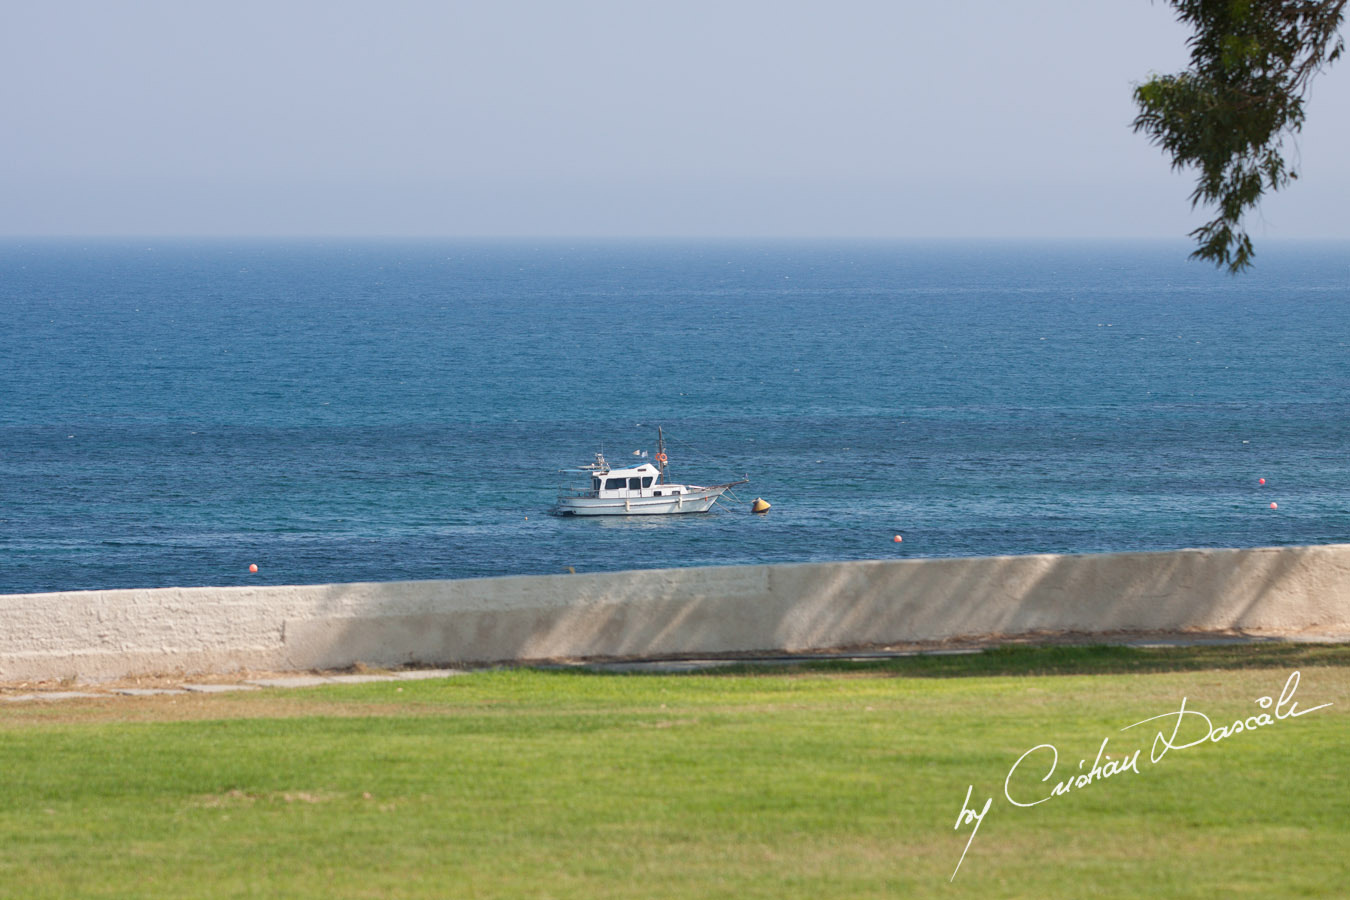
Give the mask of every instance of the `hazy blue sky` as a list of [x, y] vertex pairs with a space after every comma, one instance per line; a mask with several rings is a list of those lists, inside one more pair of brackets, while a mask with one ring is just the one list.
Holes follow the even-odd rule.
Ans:
[[[947, 2], [595, 2], [452, 2], [183, 2], [11, 2], [0, 33], [0, 234], [351, 235], [1179, 236], [1201, 221], [1185, 200], [1191, 185], [1131, 128], [1131, 83], [1185, 64], [1184, 34], [1165, 4], [1138, 0], [951, 0]], [[1252, 230], [1257, 237], [1350, 236], [1350, 62], [1343, 61], [1318, 80], [1298, 154], [1304, 179], [1265, 205]]]

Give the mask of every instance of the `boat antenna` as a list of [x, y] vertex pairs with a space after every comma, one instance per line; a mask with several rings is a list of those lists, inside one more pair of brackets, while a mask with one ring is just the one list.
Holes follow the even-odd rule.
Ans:
[[666, 484], [666, 463], [667, 457], [664, 448], [664, 441], [662, 427], [658, 425], [658, 452], [656, 457], [660, 467], [660, 479], [659, 483]]

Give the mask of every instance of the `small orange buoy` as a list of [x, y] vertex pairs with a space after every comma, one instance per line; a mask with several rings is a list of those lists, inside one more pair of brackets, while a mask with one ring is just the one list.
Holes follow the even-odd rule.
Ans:
[[1278, 507], [1277, 503], [1273, 502], [1269, 505], [1271, 509], [1278, 509]]
[[1259, 484], [1261, 485], [1265, 485], [1266, 481], [1263, 477], [1259, 479]]
[[258, 566], [255, 564], [250, 564], [249, 569], [249, 573], [258, 573]]
[[894, 536], [893, 541], [895, 543], [900, 543], [903, 539], [901, 535], [898, 534]]

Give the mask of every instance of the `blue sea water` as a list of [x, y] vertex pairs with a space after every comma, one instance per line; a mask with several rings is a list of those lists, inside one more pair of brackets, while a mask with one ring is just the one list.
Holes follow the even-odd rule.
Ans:
[[[381, 581], [719, 564], [1324, 543], [1350, 539], [1350, 245], [1263, 244], [1256, 270], [1237, 279], [1187, 260], [1184, 243], [705, 242], [228, 242], [0, 241], [0, 593], [120, 587]], [[613, 463], [654, 447], [656, 425], [666, 428], [673, 479], [709, 484], [749, 475], [739, 503], [709, 515], [600, 519], [549, 517], [561, 468], [587, 462], [602, 448]], [[756, 495], [774, 504], [764, 517], [745, 511]]]

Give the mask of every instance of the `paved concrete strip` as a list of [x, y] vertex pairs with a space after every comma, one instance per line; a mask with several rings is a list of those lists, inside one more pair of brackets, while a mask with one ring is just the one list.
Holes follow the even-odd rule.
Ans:
[[467, 670], [457, 669], [426, 669], [422, 670], [410, 670], [394, 673], [399, 680], [420, 680], [446, 678], [467, 674]]
[[[722, 660], [690, 660], [612, 663], [603, 663], [564, 667], [610, 672], [644, 672], [673, 674], [706, 670], [745, 664], [763, 664], [764, 660]], [[551, 666], [547, 668], [565, 668]]]
[[257, 687], [247, 684], [184, 684], [182, 686], [185, 691], [196, 693], [221, 693], [239, 691], [246, 691], [257, 690]]
[[576, 668], [612, 672], [651, 672], [672, 674], [737, 666], [775, 666], [822, 662], [866, 662], [905, 657], [926, 656], [970, 655], [982, 653], [984, 648], [961, 649], [907, 650], [833, 654], [823, 653], [810, 653], [762, 657], [668, 660], [575, 663], [562, 665], [544, 666], [539, 668]]
[[322, 676], [307, 675], [301, 676], [247, 680], [246, 684], [262, 687], [293, 688], [318, 686], [332, 683], [330, 678]]
[[140, 688], [119, 688], [112, 691], [116, 694], [130, 696], [146, 696], [169, 695], [185, 694], [187, 691], [182, 689]]
[[328, 682], [338, 684], [360, 684], [378, 682], [386, 682], [404, 680], [395, 674], [347, 674], [327, 677]]
[[44, 692], [7, 696], [2, 699], [11, 702], [44, 701], [55, 701], [73, 699], [106, 697], [106, 694], [100, 694], [81, 692], [68, 692], [58, 691], [56, 692]]
[[1248, 644], [1291, 643], [1310, 643], [1329, 644], [1350, 643], [1350, 635], [1342, 634], [1320, 634], [1306, 633], [1300, 634], [1265, 636], [1260, 635], [1242, 636], [1196, 636], [1154, 637], [1138, 639], [1109, 640], [1103, 643], [1142, 648], [1163, 648], [1197, 646], [1222, 646]]
[[356, 684], [441, 678], [464, 674], [462, 670], [436, 669], [438, 670], [414, 670], [383, 674], [309, 675], [248, 680], [247, 684], [263, 687], [290, 688], [311, 687], [332, 684]]

